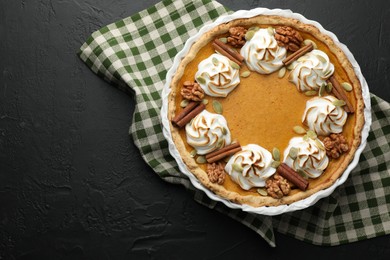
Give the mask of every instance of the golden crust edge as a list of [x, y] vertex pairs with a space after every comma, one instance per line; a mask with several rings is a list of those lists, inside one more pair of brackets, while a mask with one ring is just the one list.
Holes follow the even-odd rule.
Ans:
[[198, 50], [199, 50], [217, 35], [227, 32], [230, 27], [239, 25], [248, 26], [255, 24], [278, 25], [285, 25], [294, 27], [310, 34], [315, 38], [326, 44], [329, 49], [337, 58], [339, 62], [346, 71], [355, 89], [353, 89], [356, 99], [356, 109], [355, 113], [356, 119], [354, 131], [354, 138], [348, 154], [345, 155], [338, 169], [323, 183], [312, 189], [305, 191], [301, 191], [293, 195], [284, 197], [280, 199], [276, 199], [268, 197], [248, 195], [244, 196], [225, 189], [223, 186], [216, 184], [210, 182], [206, 172], [201, 169], [187, 151], [184, 143], [177, 128], [170, 125], [173, 140], [182, 158], [184, 163], [200, 182], [205, 187], [219, 196], [234, 203], [245, 204], [255, 207], [287, 205], [306, 198], [321, 190], [328, 188], [342, 175], [354, 157], [355, 153], [361, 142], [361, 134], [365, 121], [363, 112], [365, 107], [362, 92], [361, 85], [353, 69], [352, 65], [344, 53], [333, 41], [329, 36], [322, 34], [318, 28], [312, 25], [303, 23], [295, 19], [276, 16], [262, 15], [250, 18], [237, 19], [217, 26], [206, 33], [190, 47], [188, 54], [183, 58], [179, 65], [177, 72], [172, 79], [170, 87], [172, 92], [169, 94], [168, 115], [169, 121], [175, 116], [175, 99], [178, 83], [182, 76], [185, 68], [190, 61], [194, 58]]

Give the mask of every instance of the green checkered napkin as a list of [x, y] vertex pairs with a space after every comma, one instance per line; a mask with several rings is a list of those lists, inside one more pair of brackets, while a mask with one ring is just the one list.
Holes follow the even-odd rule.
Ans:
[[132, 90], [136, 99], [136, 106], [130, 132], [144, 159], [160, 177], [169, 182], [183, 185], [194, 194], [194, 198], [204, 205], [226, 214], [254, 230], [266, 240], [271, 246], [275, 246], [274, 230], [316, 245], [336, 245], [374, 237], [390, 233], [390, 104], [371, 94], [373, 122], [367, 145], [361, 156], [359, 164], [351, 173], [347, 181], [328, 197], [319, 201], [315, 205], [303, 210], [272, 217], [258, 215], [228, 208], [222, 204], [212, 201], [202, 192], [195, 189], [184, 174], [180, 173], [175, 161], [171, 156], [162, 132], [160, 117], [161, 100], [160, 94], [164, 85], [167, 70], [172, 66], [174, 56], [183, 46], [186, 40], [205, 24], [230, 11], [214, 1], [209, 0], [197, 1], [180, 1], [166, 0], [139, 13], [104, 27], [93, 33], [80, 49], [79, 56], [88, 66], [94, 72], [119, 88], [126, 91]]

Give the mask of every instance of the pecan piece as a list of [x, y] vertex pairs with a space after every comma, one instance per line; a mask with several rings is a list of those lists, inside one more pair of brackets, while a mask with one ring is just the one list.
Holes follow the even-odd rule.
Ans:
[[328, 156], [334, 159], [336, 159], [340, 157], [342, 153], [346, 152], [350, 149], [349, 148], [346, 138], [340, 133], [341, 134], [332, 134], [328, 137], [324, 138], [323, 142]]
[[275, 31], [275, 38], [278, 43], [278, 45], [284, 47], [288, 50], [292, 51], [293, 52], [297, 51], [299, 49], [303, 39], [299, 32], [288, 26], [281, 26], [283, 27], [278, 27]]
[[224, 164], [221, 162], [214, 162], [212, 163], [207, 165], [207, 174], [209, 178], [209, 179], [212, 183], [216, 183], [221, 185], [224, 183], [225, 179], [226, 173], [224, 169]]
[[238, 48], [243, 46], [244, 45], [246, 41], [245, 39], [245, 35], [247, 31], [248, 30], [243, 27], [240, 26], [234, 27], [229, 28], [229, 35], [227, 38], [227, 43], [234, 47]]
[[183, 97], [183, 98], [194, 101], [201, 101], [204, 97], [204, 92], [203, 90], [198, 83], [190, 81], [186, 81], [183, 83], [183, 87], [181, 90], [181, 94]]
[[266, 188], [268, 195], [276, 199], [279, 199], [286, 195], [288, 195], [291, 189], [291, 186], [287, 179], [283, 178], [283, 177], [276, 173], [271, 177], [266, 180]]

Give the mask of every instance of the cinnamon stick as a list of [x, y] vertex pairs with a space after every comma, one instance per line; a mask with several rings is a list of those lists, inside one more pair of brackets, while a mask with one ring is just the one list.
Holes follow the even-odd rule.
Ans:
[[192, 110], [200, 103], [198, 102], [190, 101], [186, 107], [177, 115], [172, 119], [172, 122], [176, 123], [180, 120]]
[[239, 53], [234, 50], [228, 45], [224, 43], [220, 40], [219, 39], [215, 39], [214, 42], [226, 51], [237, 60], [241, 62], [244, 61], [244, 57]]
[[309, 184], [308, 181], [301, 176], [295, 171], [286, 164], [284, 163], [282, 163], [277, 169], [277, 171], [280, 175], [288, 180], [298, 187], [300, 190], [305, 191], [307, 188]]
[[347, 96], [344, 89], [335, 77], [333, 74], [329, 79], [328, 79], [330, 83], [332, 83], [333, 86], [331, 91], [333, 95], [337, 98], [346, 102], [345, 111], [349, 113], [354, 113], [354, 109]]
[[206, 159], [208, 163], [211, 163], [219, 160], [235, 153], [242, 150], [242, 149], [239, 143], [238, 142], [233, 144], [228, 145], [223, 148], [213, 152], [206, 155]]
[[205, 109], [205, 104], [197, 102], [190, 102], [181, 112], [172, 119], [172, 123], [178, 127], [180, 128], [184, 126], [189, 122], [190, 122], [192, 118], [193, 118]]
[[291, 63], [299, 58], [305, 54], [309, 52], [314, 49], [313, 43], [312, 45], [311, 43], [299, 49], [295, 52], [286, 58], [282, 61], [285, 66], [287, 66], [291, 64]]
[[231, 55], [225, 50], [220, 46], [214, 42], [213, 41], [212, 45], [216, 51], [217, 51], [221, 54], [225, 56], [231, 60], [236, 63], [240, 66], [242, 65], [242, 62], [238, 60]]

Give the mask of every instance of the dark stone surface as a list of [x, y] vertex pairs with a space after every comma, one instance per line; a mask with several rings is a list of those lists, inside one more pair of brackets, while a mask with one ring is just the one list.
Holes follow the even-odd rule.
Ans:
[[[134, 107], [134, 99], [112, 87], [92, 73], [76, 56], [76, 51], [92, 32], [107, 24], [135, 13], [157, 2], [153, 0], [136, 1], [126, 0], [109, 1], [101, 0], [1, 0], [0, 5], [0, 217], [0, 259], [219, 259], [223, 258], [272, 259], [291, 259], [292, 253], [299, 250], [302, 259], [390, 259], [390, 236], [385, 236], [336, 247], [318, 247], [280, 234], [276, 234], [278, 248], [271, 248], [251, 230], [225, 216], [197, 204], [183, 187], [171, 185], [160, 180], [144, 162], [127, 134]], [[233, 10], [253, 8], [259, 6], [274, 8], [289, 8], [321, 23], [325, 28], [334, 32], [353, 52], [373, 92], [390, 102], [390, 1], [335, 1], [288, 1], [284, 0], [250, 1], [220, 1]]]

